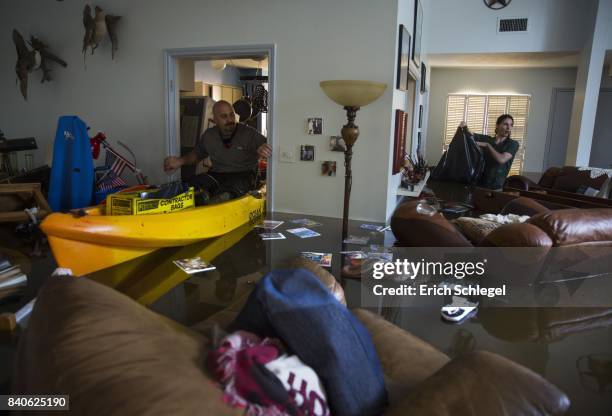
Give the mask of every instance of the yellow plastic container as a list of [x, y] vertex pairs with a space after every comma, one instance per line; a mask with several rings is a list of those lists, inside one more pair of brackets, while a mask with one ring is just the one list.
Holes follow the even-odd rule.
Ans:
[[122, 193], [112, 194], [107, 196], [106, 205], [106, 215], [139, 215], [169, 213], [179, 211], [195, 207], [195, 201], [194, 188], [190, 187], [188, 191], [169, 199], [149, 198], [140, 198], [141, 192]]

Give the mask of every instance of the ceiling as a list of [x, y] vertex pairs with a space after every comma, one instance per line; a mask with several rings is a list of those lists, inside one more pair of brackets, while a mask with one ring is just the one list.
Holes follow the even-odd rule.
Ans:
[[578, 67], [578, 62], [579, 52], [526, 52], [522, 53], [487, 53], [465, 54], [428, 54], [428, 60], [430, 67], [454, 67], [477, 68], [551, 68]]
[[238, 68], [257, 69], [268, 69], [268, 57], [255, 57], [253, 58], [243, 58], [229, 59], [211, 60], [211, 65], [220, 67], [224, 64], [228, 66], [233, 66]]

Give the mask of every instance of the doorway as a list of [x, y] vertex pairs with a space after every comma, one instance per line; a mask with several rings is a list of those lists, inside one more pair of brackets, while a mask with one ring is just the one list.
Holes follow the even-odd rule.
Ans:
[[[574, 89], [566, 88], [555, 88], [552, 93], [550, 114], [543, 170], [544, 171], [550, 167], [558, 167], [565, 166], [566, 154], [574, 94]], [[606, 88], [600, 88], [597, 109], [593, 134], [589, 166], [610, 169], [612, 165], [610, 162], [612, 153], [612, 142], [609, 138], [609, 133], [612, 126], [612, 119], [607, 115], [612, 114], [612, 89]]]
[[574, 95], [574, 88], [554, 88], [552, 92], [548, 131], [545, 152], [543, 171], [545, 171], [550, 167], [561, 167], [565, 165], [567, 147]]
[[[274, 44], [263, 45], [168, 49], [164, 51], [165, 76], [165, 116], [167, 155], [181, 156], [208, 125], [208, 119], [205, 104], [210, 108], [213, 102], [222, 99], [232, 103], [248, 97], [253, 91], [253, 85], [257, 83], [265, 85], [266, 105], [265, 111], [242, 120], [263, 133], [267, 138], [268, 143], [274, 150], [276, 125], [275, 114], [275, 72], [276, 49]], [[266, 174], [267, 202], [267, 210], [274, 210], [273, 202], [274, 186], [272, 173], [275, 165], [273, 156], [267, 160]], [[213, 77], [217, 78], [214, 71], [217, 71], [219, 79], [214, 79], [209, 82], [196, 81], [195, 75], [196, 62], [201, 74], [203, 68], [213, 71]], [[181, 109], [189, 115], [188, 123], [181, 123]], [[169, 175], [169, 180], [179, 180], [180, 171]], [[185, 88], [190, 72], [193, 85]], [[196, 174], [195, 168], [192, 172], [182, 172], [186, 174]], [[221, 72], [232, 74], [220, 76]]]

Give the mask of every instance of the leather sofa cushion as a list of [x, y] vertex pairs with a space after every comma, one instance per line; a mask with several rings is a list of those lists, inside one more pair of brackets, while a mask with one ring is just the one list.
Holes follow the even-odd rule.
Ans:
[[570, 403], [566, 395], [539, 375], [524, 367], [518, 366], [507, 359], [492, 353], [480, 351], [463, 355], [450, 362], [432, 376], [408, 393], [401, 404], [389, 410], [388, 415], [405, 415], [409, 413], [417, 415], [448, 416], [532, 415], [560, 415], [566, 412]]
[[143, 307], [119, 292], [85, 278], [60, 277], [51, 279], [40, 291], [27, 330], [18, 347], [14, 379], [14, 392], [33, 394], [70, 394], [70, 409], [74, 414], [99, 415], [192, 415], [196, 414], [219, 415], [242, 414], [222, 403], [220, 388], [203, 371], [206, 340], [197, 334]]
[[517, 223], [513, 224], [508, 224], [498, 228], [487, 234], [479, 244], [479, 246], [488, 247], [551, 247], [553, 243], [550, 237], [543, 231], [539, 228], [531, 224], [525, 223]]
[[509, 214], [523, 215], [532, 216], [541, 213], [550, 211], [550, 209], [530, 198], [524, 197], [519, 197], [507, 203], [504, 207], [500, 213], [504, 215]]
[[534, 216], [526, 222], [536, 226], [548, 234], [552, 241], [554, 246], [561, 246], [585, 243], [612, 244], [612, 209], [606, 208], [599, 208], [595, 209], [568, 209], [552, 211]]
[[457, 228], [439, 213], [437, 213], [431, 216], [417, 212], [417, 205], [421, 202], [417, 201], [409, 201], [398, 206], [392, 215], [391, 222], [391, 228], [393, 233], [399, 242], [399, 245], [413, 247], [468, 247], [472, 245], [461, 233]]

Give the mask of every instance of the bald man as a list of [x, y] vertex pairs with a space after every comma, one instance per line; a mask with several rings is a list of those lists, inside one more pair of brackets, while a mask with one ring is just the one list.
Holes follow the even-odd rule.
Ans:
[[164, 160], [164, 170], [169, 173], [184, 165], [194, 165], [208, 157], [212, 165], [209, 172], [195, 176], [189, 182], [197, 188], [203, 189], [211, 196], [218, 196], [220, 200], [224, 200], [237, 197], [246, 193], [254, 187], [258, 159], [262, 157], [267, 158], [271, 156], [271, 148], [266, 142], [266, 138], [251, 127], [236, 122], [236, 118], [232, 105], [226, 101], [217, 101], [213, 107], [213, 120], [215, 126], [207, 129], [197, 141], [193, 150], [182, 157], [170, 156]]

